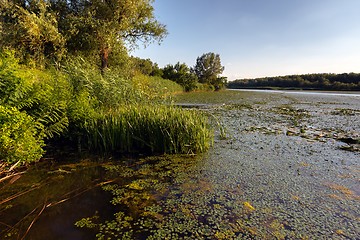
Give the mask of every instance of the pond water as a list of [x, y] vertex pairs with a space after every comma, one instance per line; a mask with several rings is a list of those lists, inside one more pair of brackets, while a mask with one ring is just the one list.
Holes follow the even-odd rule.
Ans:
[[[178, 96], [176, 100], [182, 106], [189, 107], [194, 106], [223, 124], [226, 137], [217, 128], [214, 146], [208, 153], [196, 156], [160, 156], [134, 159], [86, 160], [58, 164], [55, 160], [39, 163], [18, 179], [13, 179], [13, 183], [0, 185], [0, 239], [197, 239], [357, 239], [360, 234], [360, 156], [359, 152], [360, 104], [358, 100], [347, 96], [298, 95], [257, 92], [226, 91], [218, 93], [191, 93]], [[344, 139], [352, 139], [345, 144]]]

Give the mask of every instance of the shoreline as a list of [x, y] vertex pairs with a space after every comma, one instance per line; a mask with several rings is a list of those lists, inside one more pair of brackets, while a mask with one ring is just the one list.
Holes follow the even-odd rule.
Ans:
[[328, 96], [343, 96], [360, 97], [360, 91], [338, 91], [318, 90], [291, 90], [283, 89], [285, 90], [261, 89], [255, 89], [257, 88], [252, 89], [248, 88], [243, 88], [245, 89], [228, 89], [226, 90], [233, 91], [253, 92], [273, 93], [293, 94], [315, 95]]

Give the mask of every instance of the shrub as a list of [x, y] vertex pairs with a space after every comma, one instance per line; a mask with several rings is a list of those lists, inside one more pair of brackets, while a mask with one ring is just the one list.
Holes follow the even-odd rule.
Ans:
[[6, 106], [11, 106], [16, 108], [21, 111], [24, 111], [34, 119], [39, 127], [48, 138], [61, 134], [68, 126], [68, 120], [66, 116], [66, 108], [70, 98], [69, 85], [63, 74], [61, 74], [57, 71], [53, 70], [41, 70], [35, 69], [19, 64], [17, 60], [11, 52], [0, 52], [0, 104]]
[[39, 160], [44, 152], [42, 148], [44, 144], [42, 137], [38, 135], [38, 131], [36, 129], [36, 124], [33, 118], [29, 116], [25, 113], [21, 112], [14, 107], [5, 107], [0, 104], [0, 160], [6, 162], [7, 164], [11, 164], [19, 161], [23, 164]]

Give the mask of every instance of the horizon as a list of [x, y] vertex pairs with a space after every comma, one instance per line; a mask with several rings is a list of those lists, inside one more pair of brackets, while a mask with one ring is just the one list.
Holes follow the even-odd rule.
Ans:
[[360, 21], [360, 15], [358, 11], [360, 7], [360, 1], [354, 0], [349, 0], [342, 2], [335, 0], [294, 0], [290, 2], [286, 0], [274, 0], [270, 2], [258, 0], [249, 1], [243, 0], [210, 1], [201, 0], [193, 1], [157, 0], [153, 3], [156, 18], [163, 24], [167, 25], [169, 34], [160, 45], [155, 43], [145, 48], [140, 48], [131, 52], [132, 55], [146, 59], [150, 59], [161, 67], [179, 62], [194, 66], [197, 58], [205, 53], [212, 52], [219, 54], [225, 70], [222, 76], [226, 76], [230, 80], [295, 75], [326, 73], [339, 74], [343, 73], [360, 72]]

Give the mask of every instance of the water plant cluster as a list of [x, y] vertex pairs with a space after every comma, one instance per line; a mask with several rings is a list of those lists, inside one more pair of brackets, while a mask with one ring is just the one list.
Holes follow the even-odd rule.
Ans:
[[243, 202], [240, 195], [236, 193], [231, 193], [226, 190], [226, 186], [215, 184], [201, 174], [201, 157], [182, 156], [172, 157], [163, 156], [146, 158], [129, 167], [115, 165], [106, 167], [108, 174], [113, 174], [121, 176], [121, 181], [104, 185], [103, 189], [112, 193], [113, 197], [111, 203], [116, 206], [118, 210], [112, 218], [104, 222], [99, 221], [99, 215], [87, 216], [75, 223], [77, 227], [96, 230], [98, 239], [236, 239], [248, 239], [256, 237], [257, 233], [246, 220], [255, 209], [249, 202]]
[[86, 131], [82, 135], [85, 139], [86, 145], [91, 149], [103, 152], [131, 152], [138, 151], [142, 153], [183, 153], [192, 154], [206, 151], [211, 146], [212, 133], [209, 129], [207, 117], [195, 111], [185, 111], [179, 108], [173, 106], [157, 105], [129, 105], [117, 109], [116, 111], [105, 114], [94, 120], [86, 123], [83, 130]]

